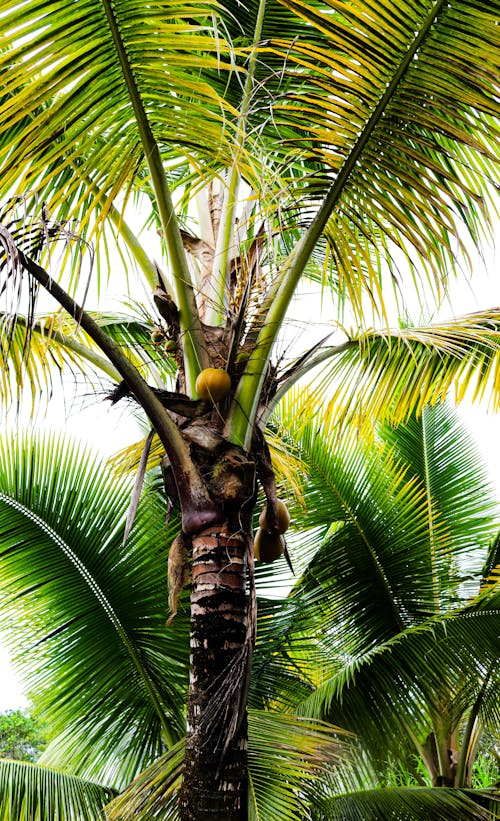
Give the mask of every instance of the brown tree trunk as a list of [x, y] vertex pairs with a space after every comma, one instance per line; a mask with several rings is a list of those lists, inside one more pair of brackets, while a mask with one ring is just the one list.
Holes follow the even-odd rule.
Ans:
[[193, 538], [193, 564], [191, 604], [191, 639], [190, 682], [187, 709], [187, 732], [184, 776], [179, 801], [179, 821], [201, 821], [206, 818], [215, 821], [247, 821], [247, 736], [246, 695], [252, 644], [247, 637], [246, 561], [248, 538], [244, 533], [233, 533], [227, 525], [209, 527]]

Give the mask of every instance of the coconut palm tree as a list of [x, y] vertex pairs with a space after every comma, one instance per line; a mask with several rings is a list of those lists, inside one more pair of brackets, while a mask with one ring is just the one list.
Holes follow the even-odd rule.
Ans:
[[[171, 553], [171, 576], [180, 587], [192, 556], [192, 600], [190, 686], [187, 711], [188, 731], [179, 817], [245, 818], [247, 802], [246, 697], [254, 637], [253, 594], [247, 614], [247, 571], [253, 591], [252, 515], [258, 483], [267, 499], [267, 527], [275, 541], [279, 534], [275, 479], [263, 433], [271, 409], [296, 380], [314, 366], [324, 364], [328, 384], [334, 384], [338, 362], [358, 358], [353, 380], [340, 388], [346, 417], [370, 410], [351, 398], [379, 376], [372, 409], [399, 397], [395, 413], [403, 416], [416, 401], [444, 392], [458, 374], [463, 385], [476, 373], [481, 391], [496, 365], [498, 312], [480, 315], [438, 333], [438, 369], [422, 330], [405, 345], [404, 334], [387, 331], [387, 289], [401, 307], [408, 292], [428, 286], [438, 298], [447, 291], [450, 271], [487, 230], [497, 178], [498, 90], [497, 3], [479, 4], [465, 0], [384, 4], [275, 0], [242, 3], [165, 1], [143, 7], [126, 2], [51, 3], [49, 8], [28, 0], [20, 5], [2, 4], [0, 155], [5, 292], [11, 298], [6, 311], [2, 349], [13, 374], [3, 379], [4, 394], [27, 373], [36, 386], [37, 354], [45, 369], [53, 356], [100, 369], [116, 382], [112, 401], [132, 396], [146, 413], [164, 451], [163, 466], [169, 504], [180, 504], [181, 530]], [[144, 329], [107, 321], [84, 310], [86, 272], [95, 246], [100, 269], [111, 241], [130, 258], [153, 293], [157, 314], [153, 358], [129, 357], [125, 342]], [[320, 338], [292, 362], [275, 361], [277, 346], [292, 300], [304, 278], [331, 286], [339, 314], [359, 330], [325, 349]], [[159, 250], [143, 246], [128, 223], [130, 202], [159, 233]], [[56, 300], [70, 319], [41, 324], [35, 310], [40, 285]], [[383, 330], [370, 334], [367, 317], [376, 317]], [[389, 348], [396, 354], [384, 369]]]
[[[295, 707], [299, 713], [328, 720], [356, 734], [360, 742], [360, 755], [369, 761], [371, 790], [331, 796], [317, 818], [340, 819], [415, 819], [445, 817], [445, 803], [456, 801], [456, 817], [472, 817], [471, 800], [488, 809], [488, 802], [500, 801], [498, 786], [474, 791], [474, 765], [484, 737], [490, 732], [497, 738], [499, 713], [498, 574], [499, 563], [498, 504], [470, 436], [449, 405], [426, 406], [420, 415], [397, 427], [381, 426], [375, 438], [364, 442], [342, 434], [325, 416], [298, 422], [297, 409], [290, 402], [287, 410], [282, 406], [282, 419], [309, 471], [303, 490], [303, 528], [297, 546], [305, 561], [303, 574], [291, 594], [292, 598], [315, 592], [308, 605], [310, 619], [316, 615], [320, 675], [313, 693]], [[411, 775], [404, 790], [389, 791], [391, 766]]]
[[[177, 818], [176, 803], [185, 750], [185, 696], [189, 675], [189, 596], [184, 592], [176, 617], [166, 629], [167, 603], [166, 568], [170, 542], [180, 526], [177, 512], [165, 524], [165, 498], [159, 467], [151, 469], [127, 543], [122, 542], [130, 499], [131, 481], [89, 448], [60, 435], [20, 435], [3, 437], [0, 446], [0, 532], [2, 625], [39, 710], [47, 720], [49, 743], [37, 765], [4, 760], [0, 762], [0, 815], [21, 821], [64, 819], [102, 819], [105, 806], [108, 818]], [[252, 815], [277, 820], [307, 818], [316, 786], [326, 771], [350, 754], [346, 734], [321, 721], [293, 715], [289, 708], [299, 692], [304, 697], [312, 691], [304, 662], [289, 666], [289, 633], [294, 624], [304, 621], [297, 607], [262, 599], [259, 608], [259, 639], [255, 651], [255, 673], [250, 687], [249, 810]], [[260, 574], [268, 588], [273, 579], [263, 567]]]

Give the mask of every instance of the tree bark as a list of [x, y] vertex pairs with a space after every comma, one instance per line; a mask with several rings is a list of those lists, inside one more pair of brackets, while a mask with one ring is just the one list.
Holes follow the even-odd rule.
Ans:
[[183, 783], [179, 799], [179, 821], [201, 821], [205, 819], [220, 821], [247, 821], [247, 731], [246, 698], [251, 656], [251, 641], [247, 632], [246, 559], [248, 536], [241, 532], [233, 533], [228, 524], [208, 528], [193, 537], [193, 563], [191, 603], [191, 639], [190, 682], [187, 709], [187, 734]]

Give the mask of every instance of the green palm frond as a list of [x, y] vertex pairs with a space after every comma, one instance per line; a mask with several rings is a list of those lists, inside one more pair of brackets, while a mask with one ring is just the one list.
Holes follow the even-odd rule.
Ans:
[[[249, 819], [272, 821], [304, 819], [309, 818], [308, 803], [312, 798], [324, 774], [348, 759], [350, 752], [350, 740], [347, 735], [324, 723], [294, 716], [254, 710], [249, 713]], [[177, 746], [139, 776], [133, 784], [110, 804], [106, 817], [111, 821], [145, 820], [160, 815], [166, 821], [177, 819], [176, 794], [180, 782], [184, 749], [180, 741]]]
[[490, 795], [486, 792], [468, 790], [466, 791], [442, 788], [401, 787], [392, 789], [366, 790], [339, 796], [330, 800], [323, 811], [313, 815], [314, 821], [380, 821], [380, 819], [393, 818], [399, 821], [434, 821], [438, 818], [442, 821], [490, 821], [497, 816], [489, 812], [489, 805], [496, 805], [499, 799], [498, 795]]
[[177, 795], [181, 784], [184, 758], [185, 744], [183, 739], [137, 777], [134, 782], [119, 795], [106, 809], [106, 821], [130, 821], [134, 819], [145, 821], [159, 813], [165, 821], [174, 821], [178, 818]]
[[[300, 707], [305, 713], [325, 717], [360, 734], [373, 755], [382, 756], [396, 738], [401, 745], [399, 729], [402, 723], [423, 739], [429, 730], [430, 717], [424, 705], [438, 700], [443, 687], [448, 694], [456, 693], [456, 715], [465, 713], [476, 698], [484, 670], [496, 664], [497, 586], [492, 583], [481, 592], [484, 560], [496, 531], [496, 503], [472, 444], [451, 407], [444, 405], [424, 409], [423, 415], [393, 429], [386, 425], [365, 440], [338, 427], [333, 416], [318, 411], [309, 421], [296, 401], [283, 402], [278, 417], [308, 469], [303, 482], [303, 507], [292, 508], [292, 527], [306, 528], [297, 541], [297, 549], [305, 553], [306, 565], [290, 596], [298, 612], [307, 612], [308, 622], [292, 624], [289, 639], [292, 659], [295, 640], [300, 661], [304, 629], [310, 632], [309, 658], [314, 657], [323, 674], [307, 683], [315, 688]], [[496, 709], [493, 686], [483, 702], [493, 721]], [[294, 539], [289, 540], [294, 559]], [[439, 613], [450, 615], [444, 622]]]
[[309, 803], [313, 802], [322, 776], [350, 758], [350, 737], [328, 724], [270, 712], [252, 712], [249, 721], [249, 818], [276, 821], [283, 819], [305, 819], [309, 817]]
[[40, 821], [101, 821], [104, 817], [104, 808], [113, 797], [113, 791], [97, 784], [38, 765], [10, 760], [0, 760], [0, 818], [5, 819], [16, 819], [16, 821], [33, 821], [34, 817]]
[[188, 663], [183, 619], [166, 631], [167, 597], [167, 549], [179, 524], [173, 519], [165, 529], [159, 497], [145, 494], [125, 548], [121, 544], [131, 490], [130, 481], [116, 479], [89, 451], [53, 437], [29, 439], [21, 436], [17, 440], [3, 439], [0, 452], [0, 504], [2, 620], [26, 681], [39, 695], [40, 709], [49, 716], [54, 738], [43, 756], [45, 762], [100, 781], [122, 785], [184, 733], [183, 698]]
[[[284, 698], [294, 705], [293, 697], [322, 681], [307, 675], [300, 660], [314, 658], [332, 677], [331, 691], [339, 692], [358, 668], [371, 663], [371, 652], [392, 635], [404, 635], [411, 625], [424, 623], [434, 613], [449, 612], [480, 590], [483, 560], [496, 526], [496, 506], [492, 491], [471, 442], [451, 407], [444, 405], [425, 409], [421, 417], [397, 428], [382, 428], [385, 442], [371, 435], [367, 442], [336, 427], [334, 418], [319, 413], [308, 422], [297, 401], [283, 402], [276, 418], [303, 463], [302, 504], [290, 502], [292, 525], [287, 538], [294, 567], [303, 575], [287, 603], [288, 623], [284, 621], [283, 599], [263, 617], [258, 632], [266, 648], [266, 623], [276, 627], [276, 635], [286, 638], [285, 653], [291, 653], [297, 666], [288, 670], [289, 689], [283, 674], [287, 667], [278, 664], [280, 686]], [[294, 582], [282, 561], [281, 566], [257, 566], [257, 590], [276, 589], [283, 597]], [[256, 683], [274, 674], [277, 658], [260, 657], [258, 643], [254, 668]], [[310, 408], [310, 399], [304, 393], [302, 409]], [[437, 678], [443, 662], [441, 658], [437, 660]], [[411, 674], [406, 686], [412, 687]]]
[[[433, 570], [429, 552], [428, 529], [429, 500], [419, 479], [409, 474], [406, 466], [381, 444], [365, 443], [356, 436], [340, 435], [338, 428], [318, 415], [317, 419], [296, 427], [297, 444], [308, 469], [309, 482], [303, 490], [307, 513], [300, 519], [307, 528], [323, 527], [324, 545], [311, 560], [306, 575], [312, 585], [321, 583], [335, 604], [335, 617], [351, 624], [347, 631], [353, 642], [368, 648], [372, 637], [378, 640], [402, 629], [412, 616], [432, 611]], [[450, 545], [447, 529], [431, 499], [432, 512], [436, 519], [434, 535], [442, 556]], [[407, 581], [410, 566], [413, 570], [414, 583], [410, 592]], [[282, 424], [286, 410], [285, 404], [282, 410]]]
[[[386, 425], [381, 427], [381, 436], [393, 449], [395, 456], [407, 466], [409, 475], [417, 477], [425, 489], [428, 506], [428, 537], [431, 556], [439, 546], [434, 547], [434, 528], [445, 525], [451, 547], [445, 547], [447, 555], [436, 562], [435, 594], [441, 608], [467, 598], [467, 592], [475, 596], [481, 579], [483, 562], [497, 522], [498, 504], [492, 483], [477, 451], [477, 445], [452, 406], [446, 402], [430, 407], [424, 407], [418, 419], [413, 418], [395, 428]], [[444, 573], [443, 578], [439, 579], [439, 572]]]
[[[297, 705], [308, 698], [321, 677], [319, 670], [321, 663], [316, 631], [321, 629], [321, 622], [313, 606], [309, 611], [308, 606], [315, 603], [313, 596], [308, 600], [307, 596], [292, 598], [286, 595], [288, 587], [281, 584], [282, 597], [268, 598], [261, 594], [257, 600], [257, 639], [252, 662], [252, 676], [249, 689], [248, 701], [251, 708], [285, 712], [293, 712]], [[263, 586], [265, 592], [272, 590], [273, 578], [268, 570], [256, 574], [257, 591]], [[311, 666], [311, 659], [315, 659], [315, 664]]]
[[[393, 638], [355, 656], [348, 657], [342, 650], [342, 631], [321, 640], [329, 651], [331, 675], [327, 677], [325, 664], [325, 679], [299, 707], [300, 714], [322, 717], [361, 736], [363, 750], [368, 750], [374, 762], [384, 761], [391, 750], [397, 757], [404, 742], [411, 748], [415, 737], [422, 745], [432, 726], [429, 707], [439, 711], [442, 697], [451, 705], [450, 693], [457, 693], [455, 706], [466, 712], [481, 690], [484, 670], [498, 664], [498, 649], [496, 637], [498, 627], [498, 607], [485, 611], [461, 612], [442, 618], [429, 619], [426, 623], [407, 629]], [[495, 694], [490, 691], [489, 709], [493, 715]], [[405, 728], [404, 740], [401, 737], [401, 727]]]
[[146, 308], [135, 305], [130, 315], [105, 313], [89, 313], [92, 317], [96, 319], [112, 340], [118, 344], [136, 366], [147, 381], [157, 387], [171, 385], [177, 369], [175, 354], [165, 347], [167, 341], [164, 337], [157, 341], [151, 335], [157, 327], [155, 321]]

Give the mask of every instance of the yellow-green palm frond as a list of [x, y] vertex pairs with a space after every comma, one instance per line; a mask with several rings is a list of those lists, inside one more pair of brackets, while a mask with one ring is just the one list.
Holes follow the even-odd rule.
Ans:
[[[146, 437], [121, 449], [109, 459], [109, 464], [115, 475], [135, 474], [138, 470], [142, 455], [146, 446], [147, 437]], [[154, 435], [152, 440], [147, 459], [146, 470], [150, 470], [159, 467], [165, 454], [165, 450], [158, 436]]]
[[265, 434], [271, 457], [273, 467], [278, 483], [287, 488], [287, 492], [294, 496], [297, 501], [302, 500], [303, 478], [307, 472], [307, 466], [301, 458], [299, 453], [293, 446], [291, 442], [287, 442], [283, 432], [278, 429], [275, 431], [267, 430]]
[[[0, 342], [0, 356], [2, 364], [0, 383], [0, 402], [6, 405], [10, 402], [19, 402], [23, 393], [30, 394], [33, 408], [42, 395], [49, 396], [55, 373], [62, 377], [64, 373], [73, 373], [81, 375], [92, 384], [104, 380], [109, 387], [109, 380], [121, 382], [120, 374], [102, 354], [75, 320], [71, 319], [65, 312], [59, 311], [51, 314], [41, 314], [29, 320], [19, 315], [14, 318], [7, 314], [0, 315], [2, 334]], [[145, 379], [159, 386], [171, 379], [177, 366], [172, 354], [164, 350], [162, 343], [155, 342], [150, 336], [155, 324], [146, 317], [130, 317], [114, 314], [98, 314], [99, 321], [112, 340], [116, 342], [141, 372]]]
[[382, 258], [391, 265], [394, 278], [401, 287], [396, 258], [406, 257], [415, 277], [424, 276], [438, 292], [454, 264], [457, 247], [467, 255], [466, 233], [478, 243], [492, 205], [498, 178], [499, 99], [498, 90], [500, 55], [497, 23], [500, 5], [464, 2], [368, 3], [345, 4], [334, 0], [321, 4], [299, 0], [284, 0], [284, 5], [307, 25], [297, 39], [274, 38], [264, 48], [282, 59], [281, 89], [272, 102], [273, 124], [282, 136], [280, 147], [284, 162], [297, 163], [298, 156], [310, 164], [308, 180], [300, 180], [300, 204], [314, 209], [326, 195], [332, 215], [325, 228], [331, 274], [342, 294], [349, 298], [357, 317], [366, 309], [363, 293], [383, 317], [384, 305], [380, 269]]
[[[339, 0], [283, 0], [283, 4], [303, 23], [301, 32], [291, 39], [276, 38], [263, 45], [263, 60], [270, 54], [281, 59], [281, 70], [271, 91], [269, 122], [277, 135], [273, 143], [283, 167], [291, 169], [286, 194], [280, 189], [279, 233], [283, 235], [285, 225], [300, 228], [301, 236], [277, 269], [273, 285], [264, 302], [264, 320], [246, 370], [240, 382], [227, 432], [236, 441], [249, 443], [245, 420], [255, 418], [265, 368], [291, 301], [313, 255], [317, 255], [329, 286], [348, 303], [358, 326], [362, 326], [368, 304], [378, 322], [388, 325], [387, 290], [404, 305], [409, 289], [424, 302], [425, 287], [440, 301], [450, 274], [472, 245], [479, 245], [495, 211], [493, 200], [499, 181], [498, 146], [500, 111], [499, 98], [498, 0], [487, 5], [465, 1], [423, 0], [409, 4], [390, 1], [379, 6], [367, 1], [347, 5]], [[454, 43], [461, 60], [449, 59]], [[303, 58], [308, 49], [316, 60]], [[263, 123], [262, 139], [269, 139]]]
[[[384, 419], [395, 425], [405, 420], [413, 413], [419, 413], [425, 405], [441, 402], [447, 396], [451, 396], [459, 403], [466, 395], [473, 400], [485, 400], [491, 410], [498, 410], [500, 402], [500, 313], [492, 309], [440, 324], [389, 331], [368, 331], [336, 347], [326, 348], [313, 357], [292, 377], [305, 376], [315, 366], [322, 366], [312, 379], [308, 379], [313, 388], [310, 409], [320, 409], [325, 414], [325, 402], [329, 402], [327, 412], [339, 422], [372, 426], [375, 419]], [[285, 383], [275, 398], [281, 397], [289, 385]]]
[[[232, 57], [222, 29], [218, 2], [191, 0], [175, 5], [167, 0], [149, 7], [126, 0], [111, 5], [93, 1], [71, 5], [55, 2], [47, 6], [31, 0], [20, 7], [6, 6], [2, 16], [3, 42], [0, 46], [0, 70], [2, 74], [0, 145], [3, 193], [33, 194], [46, 201], [60, 218], [78, 217], [87, 220], [90, 212], [104, 203], [89, 188], [89, 180], [110, 201], [135, 180], [140, 188], [148, 179], [138, 121], [145, 115], [166, 160], [172, 156], [207, 155], [211, 161], [229, 163], [232, 109], [203, 75], [212, 73], [224, 83], [222, 76], [232, 69]], [[124, 74], [124, 60], [131, 68], [144, 110], [142, 116], [134, 108]]]
[[0, 380], [0, 403], [6, 406], [14, 402], [18, 404], [23, 394], [31, 395], [31, 405], [33, 409], [42, 396], [49, 398], [55, 374], [62, 378], [63, 372], [78, 372], [91, 380], [96, 377], [96, 368], [108, 378], [118, 379], [119, 375], [106, 359], [99, 354], [94, 347], [85, 345], [81, 340], [81, 336], [75, 333], [75, 327], [66, 332], [59, 328], [59, 324], [67, 326], [67, 322], [58, 314], [42, 317], [34, 322], [30, 328], [22, 317], [17, 317], [10, 327], [10, 318], [5, 315], [0, 317], [2, 332], [0, 340], [0, 359], [2, 364]]

